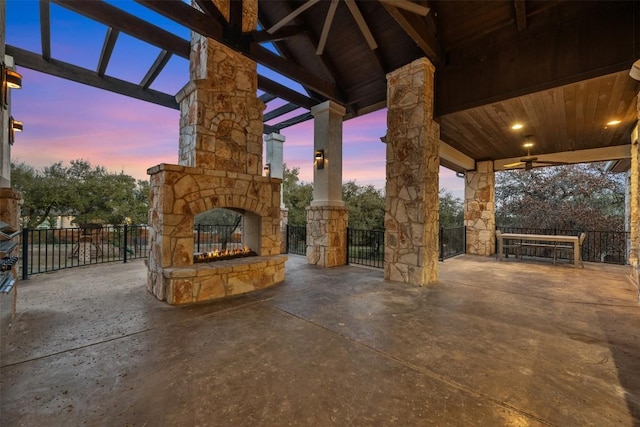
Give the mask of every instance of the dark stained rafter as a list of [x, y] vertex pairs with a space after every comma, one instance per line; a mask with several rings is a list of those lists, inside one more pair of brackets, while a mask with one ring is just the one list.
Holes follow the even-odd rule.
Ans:
[[266, 123], [267, 122], [283, 115], [300, 108], [297, 104], [288, 103], [273, 110], [269, 112], [264, 114], [263, 119]]
[[43, 58], [39, 55], [10, 45], [6, 45], [6, 52], [15, 58], [16, 63], [24, 67], [62, 78], [74, 81], [113, 92], [156, 104], [175, 109], [179, 109], [178, 104], [173, 96], [149, 89], [142, 89], [139, 85], [108, 76], [100, 76], [96, 73], [86, 69], [65, 62], [52, 59], [48, 61]]
[[[245, 45], [232, 46], [249, 58], [291, 79], [327, 98], [340, 103], [345, 101], [338, 96], [335, 86], [301, 67], [283, 58], [254, 42], [250, 41]], [[230, 43], [225, 41], [221, 30], [212, 28], [211, 23], [204, 14], [179, 0], [137, 0], [135, 1], [198, 33], [227, 45]]]
[[162, 50], [159, 54], [154, 63], [150, 68], [140, 83], [140, 86], [144, 89], [148, 89], [153, 82], [157, 77], [168, 62], [171, 57], [171, 54], [165, 50]]
[[102, 51], [99, 60], [97, 70], [97, 74], [100, 76], [104, 76], [114, 48], [119, 34], [119, 31], [109, 27], [107, 31], [103, 45]]
[[212, 0], [195, 0], [195, 2], [202, 11], [213, 18], [216, 23], [222, 26], [226, 25], [226, 20], [220, 11], [215, 5]]
[[249, 33], [249, 35], [253, 41], [257, 43], [272, 42], [283, 40], [292, 37], [296, 36], [303, 35], [306, 31], [305, 27], [300, 25], [291, 25], [284, 27], [274, 33], [270, 33], [265, 30], [254, 31]]
[[518, 31], [522, 31], [526, 29], [527, 25], [526, 8], [525, 0], [514, 0], [514, 6], [515, 10], [516, 20]]
[[443, 55], [434, 34], [428, 27], [425, 21], [417, 15], [410, 13], [398, 8], [387, 2], [382, 2], [383, 6], [394, 19], [405, 31], [435, 65], [441, 63]]
[[51, 59], [50, 27], [50, 5], [48, 0], [40, 0], [39, 3], [40, 21], [41, 43], [42, 57], [46, 60]]
[[264, 93], [258, 97], [260, 101], [266, 104], [271, 101], [278, 98], [274, 95], [269, 93]]

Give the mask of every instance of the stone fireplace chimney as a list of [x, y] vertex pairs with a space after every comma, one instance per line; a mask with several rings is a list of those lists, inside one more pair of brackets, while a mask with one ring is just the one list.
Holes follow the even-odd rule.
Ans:
[[[181, 105], [179, 155], [179, 165], [162, 164], [147, 170], [151, 178], [150, 214], [151, 234], [151, 250], [149, 255], [147, 289], [159, 299], [166, 300], [171, 304], [184, 304], [221, 298], [267, 287], [283, 280], [285, 256], [280, 256], [280, 179], [262, 176], [262, 141], [264, 104], [257, 98], [257, 76], [256, 63], [217, 42], [194, 33], [191, 40], [190, 81], [176, 96]], [[194, 264], [194, 215], [217, 208], [227, 208], [243, 214], [243, 241], [260, 256], [205, 264]], [[257, 0], [243, 1], [243, 31], [254, 29], [257, 21]], [[228, 1], [215, 3], [228, 15]]]

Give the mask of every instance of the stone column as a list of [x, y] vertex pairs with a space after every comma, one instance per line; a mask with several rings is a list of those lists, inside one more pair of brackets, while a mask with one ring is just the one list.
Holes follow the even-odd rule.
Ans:
[[492, 161], [485, 161], [476, 163], [476, 170], [466, 172], [465, 177], [464, 221], [466, 229], [466, 253], [471, 254], [488, 256], [495, 253], [495, 175]]
[[387, 145], [385, 228], [385, 278], [414, 285], [423, 286], [437, 282], [439, 251], [438, 245], [439, 179], [439, 125], [433, 120], [434, 66], [425, 58], [415, 61], [387, 75], [388, 126], [386, 139]]
[[314, 154], [319, 151], [323, 152], [324, 160], [318, 161], [314, 160], [314, 190], [311, 205], [307, 210], [307, 263], [328, 267], [332, 267], [346, 264], [346, 236], [348, 220], [348, 211], [342, 199], [342, 127], [343, 117], [346, 111], [344, 107], [331, 101], [327, 101], [312, 108], [311, 111], [314, 116]]
[[[269, 165], [269, 171], [270, 177], [274, 178], [283, 179], [284, 164], [283, 161], [283, 145], [286, 139], [285, 136], [278, 133], [271, 133], [265, 136], [266, 153], [265, 160], [265, 164]], [[281, 184], [280, 199], [280, 231], [281, 237], [280, 242], [281, 246], [280, 253], [287, 253], [286, 242], [286, 236], [288, 220], [288, 211], [285, 206], [283, 199], [284, 191], [283, 184]]]

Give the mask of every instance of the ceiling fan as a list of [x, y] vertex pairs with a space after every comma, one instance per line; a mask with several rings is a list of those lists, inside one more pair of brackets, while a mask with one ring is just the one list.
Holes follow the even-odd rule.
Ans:
[[534, 166], [534, 164], [538, 166], [565, 165], [567, 164], [566, 162], [550, 161], [544, 160], [538, 161], [538, 157], [531, 156], [530, 151], [534, 144], [532, 141], [533, 137], [532, 135], [526, 135], [525, 138], [525, 142], [522, 146], [527, 149], [527, 156], [522, 158], [517, 162], [512, 163], [503, 165], [504, 169], [518, 169], [531, 170]]

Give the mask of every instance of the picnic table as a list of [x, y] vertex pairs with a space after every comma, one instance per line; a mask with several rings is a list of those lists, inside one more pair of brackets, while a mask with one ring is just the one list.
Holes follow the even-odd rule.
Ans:
[[[502, 260], [505, 247], [520, 249], [524, 247], [540, 247], [552, 249], [554, 254], [554, 265], [556, 262], [557, 252], [564, 250], [573, 252], [573, 263], [574, 267], [579, 265], [584, 268], [581, 256], [581, 246], [586, 236], [584, 232], [579, 236], [556, 235], [534, 234], [510, 233], [502, 233], [497, 230], [496, 235], [498, 246], [498, 260]], [[517, 242], [506, 245], [504, 242], [508, 240]]]

